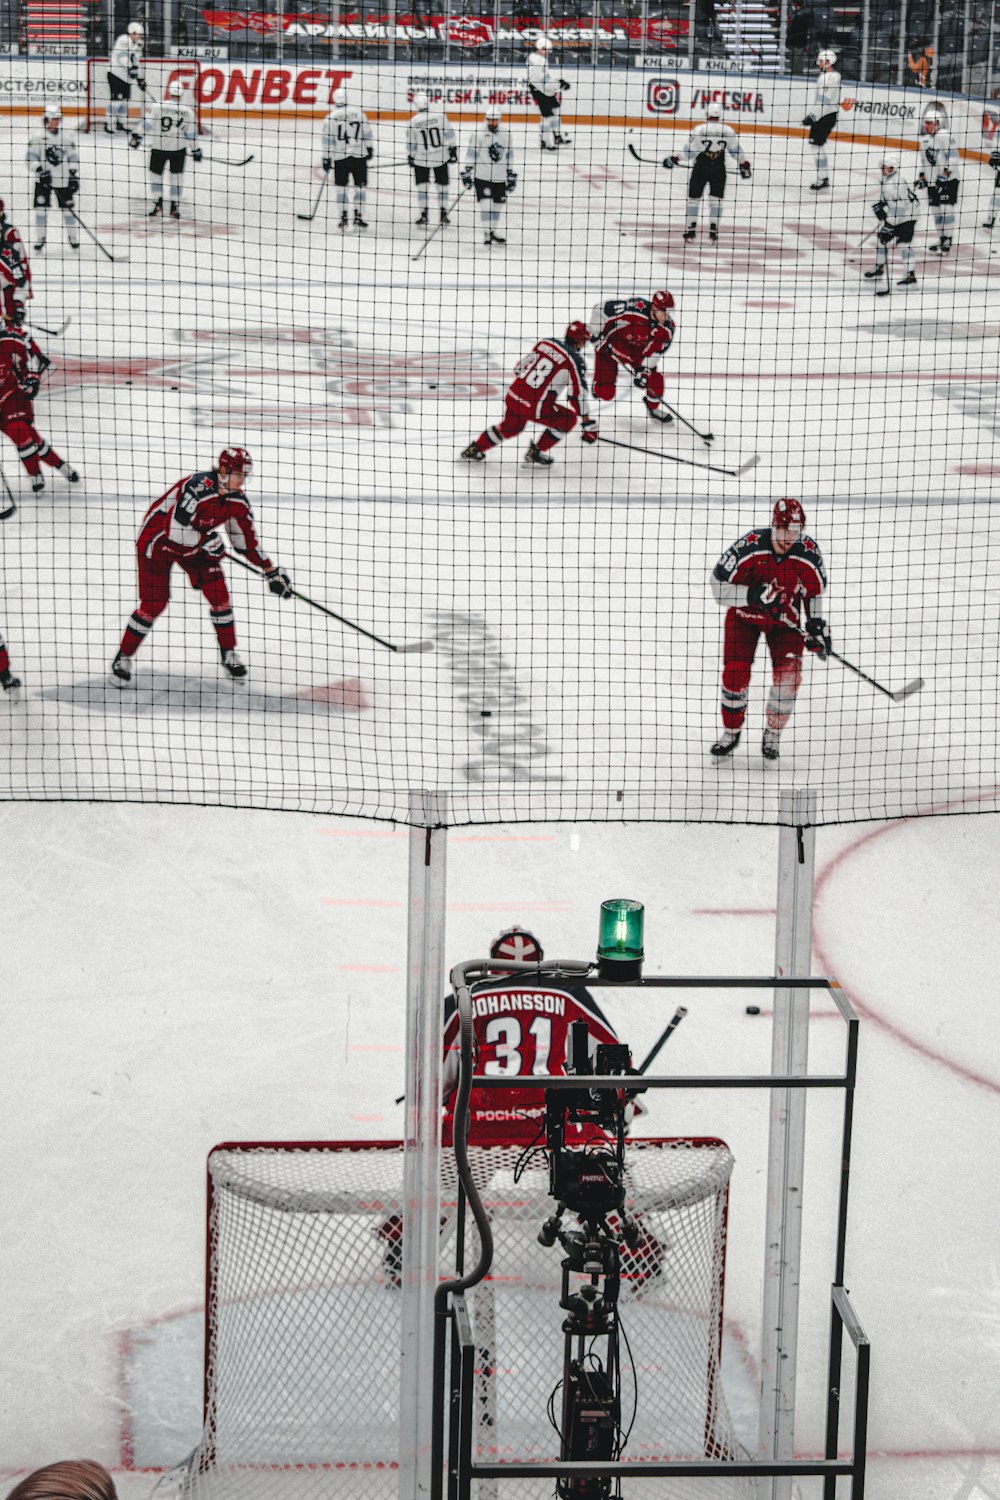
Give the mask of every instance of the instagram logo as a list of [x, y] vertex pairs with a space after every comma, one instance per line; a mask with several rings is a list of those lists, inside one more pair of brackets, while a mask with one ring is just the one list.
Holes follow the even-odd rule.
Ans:
[[647, 109], [651, 112], [660, 114], [667, 113], [677, 113], [679, 91], [677, 81], [669, 78], [656, 78], [649, 81], [647, 88]]

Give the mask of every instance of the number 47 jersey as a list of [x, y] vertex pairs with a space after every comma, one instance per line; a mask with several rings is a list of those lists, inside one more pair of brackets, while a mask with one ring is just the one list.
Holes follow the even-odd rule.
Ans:
[[[476, 1073], [498, 1078], [524, 1079], [564, 1076], [570, 1024], [578, 1020], [587, 1021], [592, 1052], [597, 1043], [616, 1043], [617, 1036], [591, 994], [582, 986], [522, 977], [503, 977], [476, 985], [472, 994]], [[529, 1144], [540, 1136], [544, 1140], [544, 1095], [542, 1086], [536, 1089], [473, 1089], [470, 1104], [470, 1143], [480, 1145]], [[444, 1143], [451, 1144], [459, 1059], [459, 1022], [453, 994], [445, 1001], [444, 1064]], [[575, 1135], [568, 1128], [566, 1140], [573, 1142], [601, 1136], [601, 1131], [584, 1128]]]

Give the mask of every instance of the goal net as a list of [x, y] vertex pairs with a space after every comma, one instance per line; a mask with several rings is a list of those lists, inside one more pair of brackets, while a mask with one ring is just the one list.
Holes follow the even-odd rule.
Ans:
[[[203, 131], [202, 114], [199, 92], [200, 65], [197, 59], [149, 57], [143, 59], [142, 70], [146, 91], [133, 84], [126, 120], [130, 128], [138, 124], [147, 103], [163, 101], [169, 88], [179, 80], [189, 85], [187, 103], [194, 109], [198, 133]], [[108, 79], [109, 58], [104, 55], [87, 58], [86, 96], [85, 113], [82, 129], [86, 132], [100, 129], [104, 122], [111, 95]]]
[[[182, 1492], [193, 1500], [246, 1500], [288, 1494], [305, 1497], [395, 1497], [399, 1429], [400, 1270], [403, 1151], [400, 1143], [226, 1144], [209, 1156], [205, 1419], [202, 1440], [187, 1465]], [[716, 1139], [645, 1139], [627, 1143], [627, 1211], [642, 1229], [638, 1249], [624, 1252], [621, 1303], [624, 1422], [636, 1408], [626, 1459], [729, 1457], [741, 1453], [722, 1391], [720, 1365], [728, 1191], [733, 1159], [727, 1145]], [[546, 1409], [562, 1373], [561, 1249], [539, 1246], [537, 1232], [552, 1210], [546, 1165], [539, 1157], [514, 1181], [520, 1148], [472, 1148], [473, 1171], [492, 1223], [496, 1249], [491, 1276], [469, 1296], [477, 1352], [476, 1451], [513, 1460], [558, 1457], [558, 1442]], [[441, 1267], [444, 1275], [455, 1259], [457, 1183], [453, 1155], [442, 1156]], [[551, 1480], [513, 1486], [518, 1493], [551, 1494]], [[735, 1494], [743, 1490], [689, 1487], [688, 1495]], [[469, 1257], [478, 1244], [470, 1221], [466, 1231]], [[649, 1499], [666, 1491], [652, 1479]]]

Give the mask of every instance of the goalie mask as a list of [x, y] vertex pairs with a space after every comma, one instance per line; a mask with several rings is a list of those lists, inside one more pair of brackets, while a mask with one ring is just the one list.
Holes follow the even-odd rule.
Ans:
[[538, 963], [542, 961], [543, 955], [542, 947], [534, 935], [516, 925], [501, 933], [490, 945], [490, 958], [527, 963]]

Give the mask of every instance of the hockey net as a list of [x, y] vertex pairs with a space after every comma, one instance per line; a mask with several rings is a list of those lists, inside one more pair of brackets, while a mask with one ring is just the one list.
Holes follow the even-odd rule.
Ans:
[[[399, 1256], [404, 1161], [400, 1142], [225, 1144], [209, 1156], [205, 1422], [201, 1441], [185, 1468], [181, 1492], [192, 1500], [261, 1500], [270, 1496], [394, 1498], [397, 1488], [400, 1323]], [[623, 1350], [623, 1413], [637, 1412], [625, 1456], [630, 1460], [742, 1456], [721, 1386], [720, 1365], [730, 1152], [718, 1139], [632, 1139], [627, 1148], [627, 1212], [641, 1224], [641, 1243], [624, 1261], [620, 1311], [632, 1361]], [[510, 1459], [555, 1458], [559, 1446], [545, 1409], [562, 1373], [561, 1249], [540, 1247], [536, 1233], [552, 1210], [546, 1163], [538, 1157], [514, 1180], [521, 1147], [471, 1149], [473, 1172], [492, 1222], [495, 1253], [491, 1277], [470, 1295], [470, 1314], [481, 1359], [477, 1451]], [[454, 1158], [447, 1150], [441, 1161], [441, 1274], [455, 1263], [457, 1183]], [[728, 1479], [718, 1484], [644, 1481], [644, 1494], [737, 1495], [746, 1487]], [[518, 1495], [551, 1494], [551, 1480], [514, 1484]], [[466, 1249], [473, 1258], [478, 1244], [470, 1222]]]
[[[189, 86], [187, 102], [194, 111], [197, 131], [203, 133], [202, 108], [199, 95], [200, 65], [197, 59], [149, 57], [143, 59], [142, 71], [146, 87], [145, 94], [134, 84], [127, 112], [127, 122], [130, 129], [138, 124], [147, 103], [164, 101], [171, 85], [181, 80]], [[93, 56], [87, 58], [86, 99], [82, 129], [87, 132], [102, 128], [111, 96], [108, 78], [109, 57]]]

